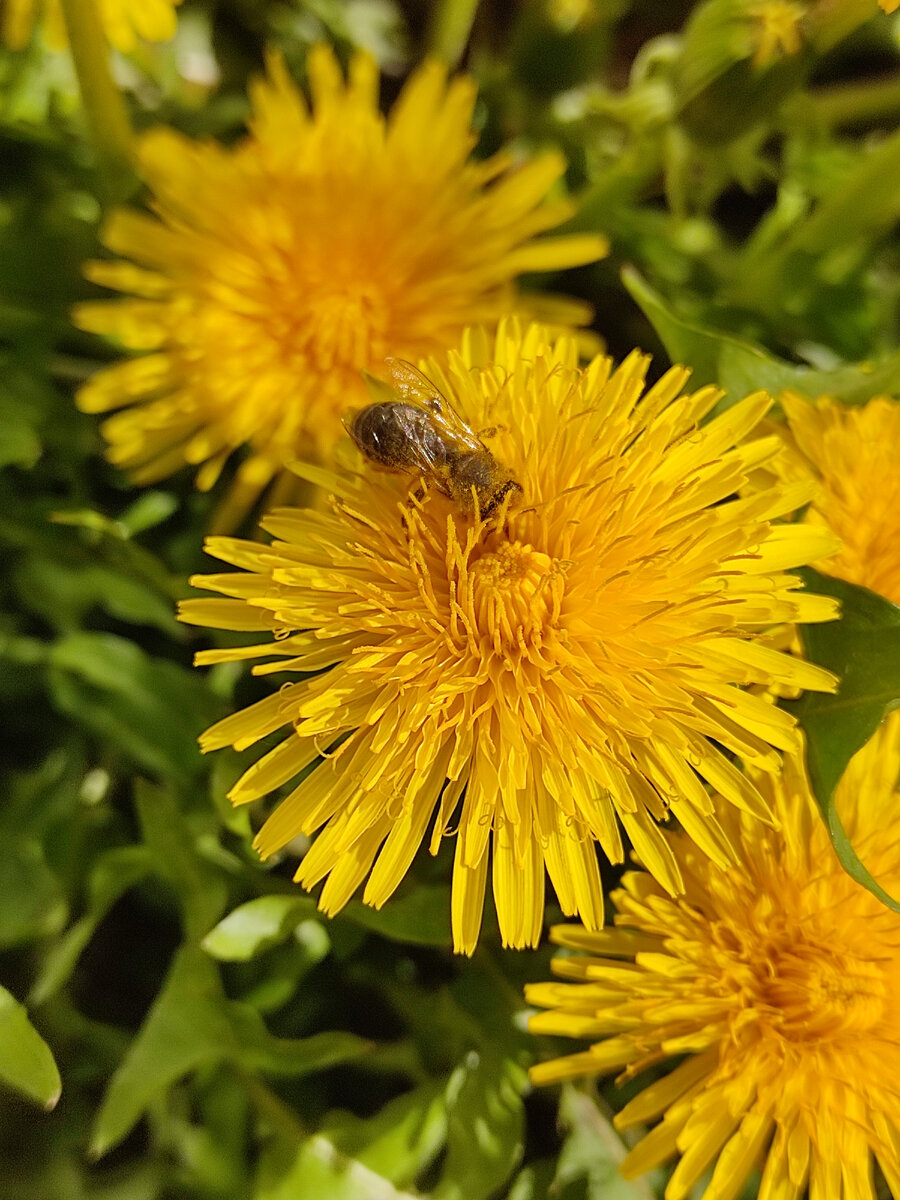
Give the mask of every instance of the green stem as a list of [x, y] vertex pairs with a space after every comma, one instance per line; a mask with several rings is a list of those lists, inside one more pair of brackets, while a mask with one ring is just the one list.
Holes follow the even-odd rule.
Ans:
[[830, 128], [875, 122], [883, 118], [892, 118], [900, 114], [900, 74], [887, 78], [861, 83], [841, 84], [814, 91], [809, 98], [812, 105], [812, 112], [819, 122]]
[[91, 131], [104, 177], [107, 200], [114, 201], [122, 199], [132, 190], [134, 180], [132, 131], [123, 98], [112, 77], [109, 64], [109, 49], [95, 0], [60, 0], [68, 38], [77, 76], [86, 118]]
[[428, 38], [429, 54], [443, 61], [448, 67], [453, 68], [459, 64], [468, 42], [478, 5], [478, 0], [441, 0], [434, 8]]
[[292, 1108], [287, 1105], [257, 1076], [251, 1072], [235, 1065], [233, 1069], [241, 1081], [258, 1112], [279, 1133], [297, 1147], [311, 1135]]

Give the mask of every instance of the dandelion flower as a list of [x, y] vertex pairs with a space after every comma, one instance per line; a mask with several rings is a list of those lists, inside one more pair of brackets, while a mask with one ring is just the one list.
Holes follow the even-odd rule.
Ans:
[[[541, 983], [527, 988], [529, 1002], [550, 1010], [531, 1019], [532, 1031], [599, 1040], [586, 1051], [533, 1067], [535, 1083], [620, 1071], [626, 1081], [653, 1067], [657, 1075], [616, 1117], [618, 1128], [658, 1122], [628, 1154], [621, 1169], [631, 1177], [678, 1156], [665, 1200], [731, 1200], [743, 1194], [749, 1172], [762, 1165], [758, 1200], [797, 1200], [809, 1190], [811, 1200], [872, 1200], [872, 1155], [878, 1159], [892, 1196], [900, 1196], [900, 918], [847, 874], [834, 854], [798, 759], [779, 776], [757, 779], [782, 823], [779, 832], [724, 807], [720, 818], [741, 849], [741, 864], [722, 872], [683, 837], [669, 836], [686, 884], [686, 895], [672, 900], [644, 870], [627, 874], [613, 898], [617, 911], [614, 928], [596, 934], [574, 925], [553, 930], [554, 941], [579, 952], [552, 964], [565, 983]], [[851, 762], [836, 792], [840, 815], [873, 872], [887, 889], [900, 887], [900, 714], [894, 714]], [[705, 1190], [694, 1190], [710, 1166], [713, 1174]], [[657, 1072], [670, 1059], [680, 1060], [665, 1075]]]
[[[521, 272], [556, 270], [594, 260], [605, 252], [604, 240], [591, 234], [535, 238], [572, 215], [570, 201], [545, 198], [565, 169], [561, 155], [550, 151], [515, 169], [505, 152], [479, 163], [470, 159], [475, 83], [465, 76], [448, 82], [444, 68], [431, 61], [414, 73], [386, 120], [378, 111], [378, 73], [371, 57], [356, 55], [346, 82], [330, 48], [317, 46], [308, 57], [312, 110], [277, 57], [253, 90], [250, 134], [234, 148], [195, 142], [170, 130], [154, 130], [140, 143], [140, 166], [154, 198], [155, 217], [125, 210], [113, 216], [103, 234], [108, 248], [131, 261], [97, 262], [89, 266], [89, 277], [130, 297], [79, 305], [75, 319], [82, 328], [116, 337], [127, 348], [149, 353], [101, 371], [80, 393], [80, 406], [89, 411], [122, 410], [104, 423], [110, 458], [146, 483], [186, 464], [198, 465], [197, 485], [209, 489], [228, 458], [245, 443], [251, 447], [219, 527], [232, 527], [270, 482], [291, 484], [283, 466], [297, 459], [326, 459], [342, 433], [339, 414], [366, 399], [360, 369], [377, 369], [387, 355], [413, 359], [449, 351], [468, 322], [491, 325], [521, 304], [514, 282]], [[554, 309], [563, 324], [586, 320], [586, 306], [559, 300]]]
[[756, 23], [755, 35], [756, 47], [753, 59], [754, 66], [763, 67], [779, 55], [793, 55], [799, 52], [803, 43], [801, 28], [807, 14], [806, 5], [789, 0], [764, 0], [750, 9]]
[[805, 518], [807, 522], [831, 529], [842, 541], [841, 551], [814, 564], [819, 570], [871, 589], [900, 604], [900, 473], [896, 457], [900, 440], [900, 402], [880, 395], [861, 407], [846, 407], [825, 396], [814, 402], [789, 392], [781, 398], [790, 431], [785, 430], [786, 452], [779, 463], [782, 474], [793, 479], [814, 478], [819, 485]]
[[[103, 29], [110, 43], [123, 54], [133, 52], [139, 38], [155, 42], [168, 40], [174, 36], [176, 29], [176, 8], [182, 0], [93, 0], [97, 5]], [[40, 21], [45, 32], [48, 44], [55, 49], [63, 49], [67, 44], [65, 25], [59, 0], [4, 0], [2, 15], [2, 40], [13, 49], [21, 49], [26, 45], [36, 24]]]
[[579, 370], [575, 339], [502, 323], [493, 348], [485, 335], [469, 334], [445, 370], [432, 360], [423, 369], [472, 429], [494, 428], [489, 448], [522, 486], [521, 502], [486, 521], [465, 515], [433, 486], [366, 466], [333, 481], [330, 511], [279, 510], [262, 522], [276, 540], [268, 546], [230, 538], [209, 538], [208, 552], [242, 570], [192, 581], [227, 598], [187, 600], [183, 619], [216, 628], [272, 632], [273, 640], [244, 649], [201, 652], [198, 663], [279, 656], [255, 671], [318, 672], [212, 727], [201, 739], [203, 749], [245, 748], [286, 725], [287, 738], [246, 772], [229, 795], [236, 804], [263, 797], [326, 755], [274, 811], [255, 840], [262, 855], [272, 855], [300, 833], [321, 830], [295, 876], [307, 888], [328, 876], [319, 903], [329, 914], [339, 910], [368, 875], [363, 900], [379, 908], [397, 887], [432, 822], [431, 851], [456, 827], [451, 922], [456, 949], [471, 953], [477, 941], [489, 863], [501, 934], [507, 946], [535, 945], [541, 935], [545, 866], [563, 910], [601, 926], [604, 908], [594, 842], [615, 862], [623, 858], [621, 826], [667, 890], [682, 889], [681, 868], [656, 823], [670, 811], [720, 865], [732, 861], [729, 844], [703, 783], [714, 784], [733, 804], [764, 819], [769, 809], [755, 785], [732, 764], [731, 753], [764, 770], [779, 769], [778, 749], [797, 747], [793, 719], [740, 685], [779, 679], [806, 688], [833, 688], [833, 677], [821, 669], [764, 647], [756, 634], [781, 620], [816, 621], [834, 616], [833, 601], [803, 592], [788, 569], [832, 550], [832, 535], [814, 526], [772, 523], [810, 494], [807, 482], [735, 498], [748, 472], [778, 452], [777, 438], [743, 440], [769, 407], [768, 397], [756, 393], [699, 427], [721, 395], [713, 386], [683, 396], [688, 371], [674, 367], [642, 396], [648, 360], [635, 352], [616, 369], [602, 356]]

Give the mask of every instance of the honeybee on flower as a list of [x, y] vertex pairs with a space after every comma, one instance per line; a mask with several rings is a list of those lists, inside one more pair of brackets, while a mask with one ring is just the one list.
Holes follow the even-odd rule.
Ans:
[[375, 466], [404, 473], [416, 472], [455, 502], [463, 513], [480, 517], [491, 517], [504, 501], [522, 494], [522, 488], [429, 380], [410, 363], [390, 358], [384, 363], [398, 398], [376, 401], [349, 414], [344, 423], [358, 448]]
[[675, 367], [645, 391], [646, 357], [634, 353], [616, 368], [602, 355], [580, 369], [575, 339], [503, 322], [495, 340], [471, 331], [446, 366], [430, 359], [422, 371], [472, 430], [496, 427], [491, 453], [523, 490], [522, 505], [503, 503], [489, 516], [461, 505], [426, 472], [418, 486], [406, 471], [387, 471], [361, 454], [355, 469], [330, 475], [327, 510], [275, 509], [262, 522], [273, 543], [209, 538], [207, 551], [239, 569], [192, 581], [222, 597], [184, 601], [182, 619], [217, 628], [269, 632], [271, 642], [199, 653], [198, 664], [268, 658], [255, 672], [297, 672], [302, 676], [265, 700], [216, 724], [201, 738], [202, 749], [246, 748], [285, 726], [285, 739], [246, 772], [229, 794], [234, 803], [253, 802], [306, 771], [258, 832], [255, 845], [267, 857], [301, 833], [317, 834], [296, 873], [307, 888], [325, 880], [319, 905], [334, 914], [366, 880], [362, 899], [379, 908], [396, 889], [424, 840], [434, 852], [455, 831], [452, 921], [455, 948], [471, 954], [477, 942], [489, 872], [504, 944], [535, 945], [541, 934], [546, 870], [563, 909], [597, 928], [604, 920], [596, 844], [614, 862], [624, 857], [623, 830], [667, 891], [681, 891], [682, 873], [658, 825], [671, 811], [707, 855], [727, 866], [733, 851], [704, 784], [761, 821], [770, 811], [755, 783], [734, 765], [732, 754], [769, 773], [799, 741], [792, 717], [743, 686], [777, 679], [801, 688], [834, 689], [828, 671], [768, 648], [758, 636], [779, 621], [822, 621], [836, 614], [832, 600], [805, 593], [788, 569], [834, 550], [828, 530], [777, 521], [811, 494], [806, 483], [738, 496], [747, 475], [778, 452], [778, 438], [749, 436], [771, 402], [760, 392], [701, 425], [721, 393], [711, 386], [685, 395], [686, 370]]

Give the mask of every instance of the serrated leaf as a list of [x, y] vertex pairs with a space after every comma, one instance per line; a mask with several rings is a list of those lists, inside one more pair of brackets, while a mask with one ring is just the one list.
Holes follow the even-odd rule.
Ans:
[[230, 1001], [228, 1005], [230, 1022], [239, 1048], [234, 1059], [244, 1068], [274, 1076], [299, 1077], [365, 1056], [372, 1049], [372, 1043], [355, 1035], [340, 1031], [325, 1031], [312, 1034], [307, 1037], [292, 1039], [275, 1037], [268, 1032], [258, 1012], [249, 1005]]
[[797, 717], [806, 735], [808, 769], [813, 790], [841, 864], [848, 873], [894, 911], [900, 911], [900, 903], [888, 895], [861, 862], [844, 830], [836, 810], [835, 790], [852, 756], [866, 744], [888, 712], [900, 702], [900, 607], [876, 593], [807, 568], [798, 572], [810, 590], [839, 599], [842, 611], [841, 620], [799, 627], [806, 657], [836, 673], [841, 681], [836, 694], [806, 692], [799, 700], [786, 705]]
[[152, 658], [131, 641], [111, 634], [77, 632], [59, 639], [50, 647], [51, 689], [55, 704], [79, 725], [112, 743], [147, 770], [165, 777], [187, 778], [199, 771], [201, 759], [195, 742], [198, 735], [218, 712], [218, 706], [195, 674], [170, 661]]
[[447, 1087], [448, 1126], [447, 1155], [441, 1179], [433, 1193], [434, 1200], [485, 1200], [506, 1183], [523, 1155], [525, 1133], [523, 1095], [528, 1088], [527, 1075], [518, 1063], [492, 1048], [479, 1052], [471, 1052], [465, 1063], [455, 1070]]
[[60, 1076], [51, 1050], [32, 1025], [25, 1009], [6, 989], [0, 986], [0, 1081], [46, 1109], [52, 1109], [58, 1101], [62, 1088]]
[[751, 392], [765, 390], [777, 398], [782, 391], [792, 390], [814, 398], [827, 394], [847, 404], [863, 404], [881, 391], [896, 391], [900, 377], [900, 351], [877, 363], [861, 363], [825, 370], [789, 363], [738, 337], [686, 319], [671, 311], [662, 298], [633, 268], [625, 267], [622, 272], [623, 283], [650, 322], [663, 343], [672, 362], [691, 367], [691, 386], [717, 384], [727, 392], [719, 408], [735, 403]]
[[365, 1054], [370, 1044], [359, 1038], [342, 1032], [323, 1032], [304, 1039], [280, 1039], [269, 1034], [257, 1012], [248, 1006], [226, 999], [216, 967], [198, 947], [184, 946], [175, 955], [167, 979], [145, 1022], [112, 1079], [93, 1127], [89, 1152], [97, 1158], [113, 1147], [126, 1135], [153, 1100], [179, 1079], [203, 1066], [221, 1062], [233, 1063], [245, 1069], [287, 1075], [303, 1075]]
[[202, 948], [218, 961], [248, 961], [260, 953], [286, 939], [300, 922], [317, 909], [314, 900], [306, 895], [269, 895], [256, 898], [241, 905], [230, 912], [203, 938]]

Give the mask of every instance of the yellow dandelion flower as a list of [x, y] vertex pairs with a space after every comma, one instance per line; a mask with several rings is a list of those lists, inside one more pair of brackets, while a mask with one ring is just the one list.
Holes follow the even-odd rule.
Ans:
[[762, 67], [778, 56], [783, 55], [789, 56], [798, 53], [803, 43], [801, 28], [807, 13], [806, 5], [788, 0], [764, 0], [751, 8], [750, 12], [755, 21], [754, 37], [756, 45], [753, 60], [755, 66]]
[[[177, 23], [175, 9], [182, 0], [94, 0], [98, 7], [102, 26], [108, 40], [117, 49], [124, 53], [133, 51], [139, 38], [154, 42], [168, 40], [174, 36]], [[64, 49], [67, 44], [65, 25], [59, 0], [2, 0], [0, 7], [0, 35], [5, 43], [13, 49], [21, 49], [27, 44], [37, 23], [41, 22], [48, 44], [55, 49]]]
[[804, 520], [831, 529], [843, 542], [839, 552], [813, 564], [820, 570], [871, 589], [900, 604], [900, 473], [897, 456], [900, 445], [900, 402], [883, 395], [860, 407], [846, 407], [825, 396], [813, 402], [790, 392], [781, 398], [789, 424], [785, 432], [786, 452], [778, 465], [782, 475], [795, 479], [814, 478], [819, 485]]
[[[741, 865], [722, 872], [682, 837], [669, 838], [685, 878], [686, 895], [673, 900], [643, 871], [628, 873], [615, 897], [617, 927], [597, 934], [576, 926], [555, 928], [554, 940], [581, 953], [554, 961], [554, 972], [568, 982], [538, 984], [527, 988], [529, 1002], [550, 1010], [531, 1019], [533, 1031], [598, 1040], [588, 1050], [532, 1068], [534, 1082], [549, 1083], [583, 1075], [621, 1071], [623, 1081], [675, 1058], [679, 1064], [651, 1082], [617, 1114], [617, 1127], [658, 1122], [628, 1154], [621, 1170], [632, 1177], [677, 1156], [679, 1160], [665, 1192], [666, 1200], [732, 1200], [742, 1194], [750, 1171], [763, 1165], [757, 1200], [797, 1200], [809, 1190], [811, 1200], [873, 1200], [872, 1155], [876, 1157], [893, 1196], [900, 1196], [900, 918], [848, 875], [837, 860], [798, 759], [781, 776], [757, 780], [783, 823], [779, 832], [723, 808], [720, 819], [742, 849]], [[900, 886], [900, 714], [894, 714], [851, 762], [836, 792], [840, 816], [884, 887]], [[710, 1167], [713, 1175], [704, 1190], [694, 1190]]]
[[[371, 57], [356, 55], [346, 82], [330, 48], [317, 46], [308, 57], [312, 112], [277, 57], [254, 90], [250, 135], [235, 148], [195, 142], [166, 129], [145, 136], [138, 155], [158, 216], [121, 211], [105, 226], [106, 245], [133, 261], [91, 264], [90, 278], [137, 298], [79, 305], [75, 320], [82, 328], [116, 337], [127, 348], [150, 352], [102, 371], [80, 392], [80, 407], [91, 412], [123, 409], [104, 423], [110, 458], [143, 482], [158, 479], [186, 463], [200, 466], [196, 484], [209, 489], [229, 456], [245, 443], [252, 447], [219, 527], [230, 527], [272, 480], [290, 483], [282, 468], [296, 459], [326, 458], [342, 433], [339, 416], [351, 404], [366, 403], [360, 368], [376, 369], [389, 355], [412, 359], [448, 351], [468, 323], [493, 324], [520, 305], [514, 281], [521, 272], [555, 270], [595, 260], [605, 252], [604, 240], [591, 234], [535, 238], [572, 215], [570, 201], [545, 199], [565, 168], [561, 155], [550, 151], [516, 169], [505, 152], [480, 163], [470, 160], [475, 83], [465, 76], [448, 82], [444, 68], [432, 61], [415, 72], [386, 120], [378, 113], [378, 72]], [[577, 303], [559, 301], [555, 308], [563, 323], [584, 321], [589, 310]]]
[[579, 370], [575, 338], [502, 323], [493, 349], [484, 335], [469, 334], [445, 371], [433, 360], [424, 371], [474, 430], [494, 427], [490, 450], [522, 486], [520, 501], [487, 520], [468, 515], [426, 481], [361, 465], [358, 473], [331, 480], [331, 511], [276, 510], [262, 524], [277, 540], [270, 546], [229, 538], [209, 538], [207, 551], [243, 571], [197, 577], [193, 583], [229, 598], [185, 601], [182, 619], [216, 628], [272, 632], [275, 640], [243, 649], [201, 652], [198, 663], [279, 656], [255, 671], [320, 672], [213, 726], [201, 739], [202, 749], [245, 748], [285, 725], [288, 737], [245, 774], [229, 795], [236, 804], [262, 797], [326, 755], [266, 821], [254, 844], [267, 857], [302, 832], [323, 828], [295, 875], [308, 888], [327, 876], [320, 907], [335, 913], [368, 875], [363, 900], [380, 907], [397, 887], [432, 821], [431, 852], [455, 823], [457, 830], [452, 901], [454, 944], [467, 953], [476, 947], [491, 851], [493, 889], [504, 945], [535, 945], [541, 933], [545, 866], [563, 910], [599, 927], [604, 909], [594, 841], [613, 862], [623, 858], [620, 826], [667, 889], [683, 887], [678, 863], [656, 824], [671, 810], [709, 856], [726, 865], [732, 853], [703, 783], [711, 783], [739, 807], [765, 819], [768, 805], [728, 754], [773, 771], [798, 739], [791, 717], [739, 686], [778, 678], [805, 688], [833, 688], [828, 672], [762, 646], [756, 634], [780, 620], [817, 621], [834, 616], [832, 601], [802, 592], [788, 570], [833, 548], [827, 530], [772, 522], [810, 493], [806, 483], [736, 499], [747, 473], [779, 450], [776, 437], [744, 441], [770, 403], [757, 393], [700, 427], [721, 393], [711, 386], [683, 396], [688, 370], [674, 367], [642, 397], [648, 360], [635, 352], [617, 369], [603, 356]]
[[886, 13], [891, 14], [897, 11], [900, 6], [900, 0], [879, 0], [879, 5]]

